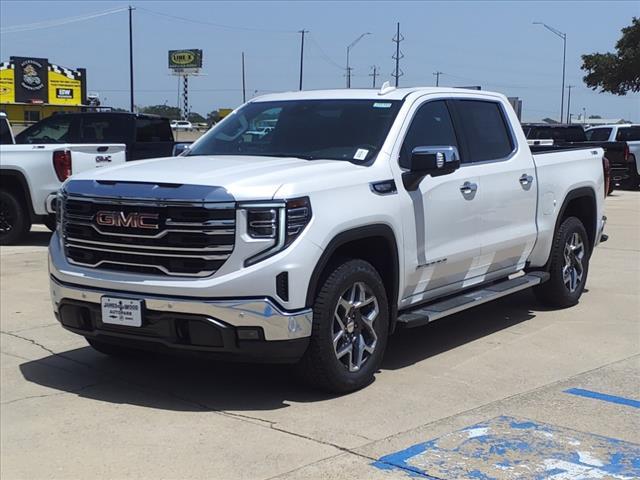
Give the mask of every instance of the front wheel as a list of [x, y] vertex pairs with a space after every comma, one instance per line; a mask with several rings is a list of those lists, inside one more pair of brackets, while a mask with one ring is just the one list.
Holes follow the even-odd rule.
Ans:
[[389, 329], [389, 310], [386, 292], [380, 276], [373, 266], [365, 261], [356, 259], [347, 261], [337, 267], [329, 274], [316, 297], [313, 309], [313, 326], [309, 347], [297, 368], [305, 381], [313, 386], [336, 393], [345, 393], [357, 390], [369, 384], [381, 363], [386, 346]]
[[590, 257], [588, 236], [582, 223], [577, 217], [569, 217], [562, 222], [555, 235], [551, 253], [549, 267], [550, 279], [545, 283], [534, 289], [537, 297], [543, 304], [556, 308], [565, 308], [577, 304], [586, 284]]

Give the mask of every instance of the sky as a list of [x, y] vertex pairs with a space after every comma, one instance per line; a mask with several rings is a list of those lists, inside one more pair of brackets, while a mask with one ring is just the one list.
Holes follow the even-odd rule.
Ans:
[[[402, 53], [400, 86], [435, 86], [434, 72], [441, 71], [440, 86], [481, 85], [483, 89], [496, 91], [523, 99], [523, 121], [559, 118], [562, 74], [562, 40], [533, 21], [542, 21], [567, 34], [566, 85], [571, 85], [571, 112], [640, 122], [640, 94], [618, 96], [594, 92], [583, 85], [580, 55], [587, 53], [614, 51], [622, 27], [630, 25], [633, 16], [640, 16], [640, 1], [544, 2], [499, 1], [409, 2], [370, 1], [366, 2], [245, 2], [133, 1], [135, 105], [167, 104], [175, 107], [179, 101], [178, 78], [169, 74], [167, 59], [169, 49], [202, 48], [204, 65], [200, 76], [191, 79], [189, 95], [192, 111], [204, 114], [218, 108], [234, 108], [242, 102], [241, 53], [245, 53], [247, 98], [273, 91], [298, 90], [301, 28], [307, 30], [304, 57], [304, 89], [344, 88], [345, 84], [346, 47], [363, 33], [370, 32], [351, 49], [352, 85], [355, 89], [372, 86], [371, 66], [379, 66], [377, 85], [392, 79], [395, 24], [400, 21], [403, 40], [400, 45]], [[125, 10], [81, 21], [65, 21], [126, 7], [127, 3], [90, 1], [0, 1], [0, 60], [7, 62], [10, 56], [37, 56], [68, 68], [86, 67], [89, 91], [98, 93], [104, 105], [129, 108], [128, 14]], [[42, 22], [61, 20], [44, 29]]]

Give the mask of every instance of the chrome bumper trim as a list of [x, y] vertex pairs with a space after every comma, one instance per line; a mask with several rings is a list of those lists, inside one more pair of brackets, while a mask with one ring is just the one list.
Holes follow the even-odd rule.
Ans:
[[106, 290], [83, 287], [78, 285], [65, 285], [50, 275], [50, 286], [51, 296], [56, 312], [59, 304], [62, 299], [76, 300], [99, 304], [103, 295], [116, 296], [144, 300], [146, 308], [156, 311], [173, 312], [202, 315], [224, 322], [235, 327], [262, 327], [266, 341], [288, 340], [307, 337], [311, 336], [312, 318], [312, 309], [307, 309], [295, 312], [281, 311], [269, 298], [226, 300], [188, 300], [163, 296]]

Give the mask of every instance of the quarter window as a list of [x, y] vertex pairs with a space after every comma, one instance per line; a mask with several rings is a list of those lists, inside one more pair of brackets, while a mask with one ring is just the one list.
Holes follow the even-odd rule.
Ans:
[[456, 110], [457, 124], [460, 128], [459, 133], [465, 144], [465, 152], [462, 157], [463, 163], [470, 163], [502, 159], [510, 155], [514, 148], [514, 142], [509, 130], [500, 105], [495, 102], [472, 100], [455, 100], [454, 104]]
[[446, 102], [443, 100], [434, 101], [428, 102], [419, 107], [413, 118], [404, 140], [401, 150], [399, 163], [401, 167], [408, 168], [409, 163], [409, 159], [414, 148], [421, 146], [425, 147], [440, 146], [453, 146], [458, 147], [458, 143], [456, 137], [455, 132]]
[[640, 140], [640, 126], [633, 126], [631, 127], [627, 127], [619, 128], [617, 133], [616, 140], [619, 141], [636, 141]]

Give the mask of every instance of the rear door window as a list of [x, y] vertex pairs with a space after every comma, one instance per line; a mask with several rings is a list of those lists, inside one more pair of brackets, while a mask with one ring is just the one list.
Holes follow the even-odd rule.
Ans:
[[596, 128], [594, 129], [590, 129], [586, 131], [586, 134], [588, 141], [608, 141], [611, 134], [612, 130], [611, 128]]
[[136, 142], [173, 142], [173, 136], [169, 122], [165, 119], [161, 118], [156, 118], [142, 117], [136, 119]]
[[458, 149], [458, 144], [455, 132], [446, 101], [442, 100], [428, 102], [419, 107], [413, 118], [404, 140], [401, 150], [399, 163], [401, 167], [408, 168], [409, 164], [409, 159], [414, 148], [418, 147], [449, 146], [454, 146]]
[[619, 128], [616, 137], [617, 141], [640, 141], [640, 126], [633, 126], [631, 127], [625, 127]]
[[80, 118], [80, 143], [127, 143], [128, 137], [127, 121], [126, 117], [117, 115], [93, 115], [82, 115]]
[[464, 152], [462, 156], [463, 163], [471, 163], [503, 159], [513, 152], [515, 144], [505, 118], [500, 104], [496, 102], [479, 100], [453, 100], [455, 110], [456, 124], [461, 141], [464, 146]]

